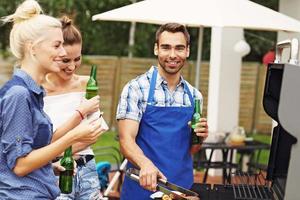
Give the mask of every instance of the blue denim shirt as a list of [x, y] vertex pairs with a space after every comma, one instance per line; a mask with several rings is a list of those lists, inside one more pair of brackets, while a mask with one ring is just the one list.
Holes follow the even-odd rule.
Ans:
[[23, 177], [19, 177], [13, 172], [17, 159], [25, 156], [35, 149], [43, 147], [50, 143], [52, 135], [52, 125], [48, 117], [43, 110], [43, 97], [45, 93], [43, 89], [25, 72], [21, 70], [16, 70], [13, 78], [2, 87], [0, 91], [0, 166], [0, 199], [48, 199], [55, 199], [60, 193], [50, 162], [46, 165], [34, 171]]

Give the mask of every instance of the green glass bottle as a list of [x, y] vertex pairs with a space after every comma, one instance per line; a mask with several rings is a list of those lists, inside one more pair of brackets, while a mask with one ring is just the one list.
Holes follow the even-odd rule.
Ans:
[[201, 145], [203, 141], [203, 139], [201, 137], [197, 136], [194, 130], [196, 127], [196, 123], [198, 123], [201, 117], [201, 110], [200, 99], [195, 99], [194, 102], [194, 111], [191, 122], [191, 145], [192, 145], [191, 149], [191, 153], [195, 153], [200, 150]]
[[92, 65], [91, 71], [90, 73], [90, 77], [87, 84], [86, 89], [86, 99], [90, 99], [95, 96], [98, 95], [98, 91], [99, 87], [98, 89], [97, 78], [97, 67], [96, 65]]
[[63, 166], [65, 169], [66, 170], [60, 173], [59, 182], [59, 187], [62, 193], [68, 194], [72, 192], [73, 178], [74, 165], [74, 161], [72, 155], [72, 145], [65, 150], [64, 155], [60, 162], [61, 166]]

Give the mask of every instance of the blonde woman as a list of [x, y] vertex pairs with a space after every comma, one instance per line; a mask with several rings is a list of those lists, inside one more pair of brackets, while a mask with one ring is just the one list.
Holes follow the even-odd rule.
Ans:
[[40, 85], [48, 72], [60, 72], [60, 64], [66, 53], [63, 47], [63, 38], [60, 21], [52, 17], [42, 14], [41, 8], [37, 2], [33, 0], [26, 0], [19, 6], [14, 14], [3, 18], [3, 22], [13, 22], [13, 26], [10, 34], [10, 47], [13, 54], [19, 61], [20, 69], [16, 70], [11, 80], [6, 83], [0, 90], [0, 195], [1, 199], [48, 199], [55, 199], [60, 193], [51, 165], [51, 160], [61, 153], [69, 146], [78, 141], [84, 141], [99, 135], [100, 131], [100, 121], [98, 120], [88, 123], [83, 123], [69, 131], [56, 141], [50, 144], [52, 136], [52, 125], [49, 118], [43, 111], [43, 99], [45, 92]]

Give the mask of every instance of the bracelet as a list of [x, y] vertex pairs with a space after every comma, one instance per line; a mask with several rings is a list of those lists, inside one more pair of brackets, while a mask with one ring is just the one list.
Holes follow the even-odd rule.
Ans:
[[77, 111], [79, 114], [81, 118], [82, 121], [84, 118], [83, 114], [77, 109], [74, 111]]

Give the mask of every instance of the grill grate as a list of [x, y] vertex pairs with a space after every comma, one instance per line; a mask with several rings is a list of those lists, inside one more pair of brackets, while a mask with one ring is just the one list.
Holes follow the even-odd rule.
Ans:
[[248, 173], [238, 171], [232, 174], [232, 185], [234, 197], [235, 200], [272, 200], [272, 192], [269, 186], [270, 184], [265, 179], [265, 178], [262, 173], [251, 175]]

